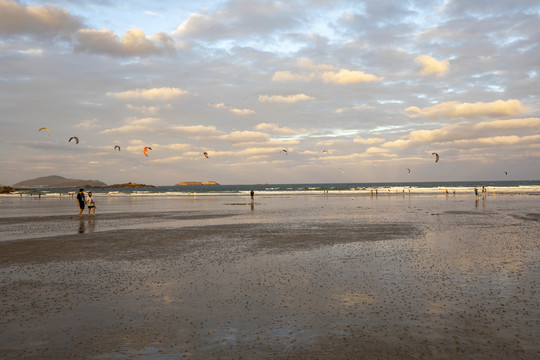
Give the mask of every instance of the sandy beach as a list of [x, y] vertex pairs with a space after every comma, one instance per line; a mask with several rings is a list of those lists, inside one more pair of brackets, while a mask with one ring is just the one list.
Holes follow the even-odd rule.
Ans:
[[256, 197], [254, 206], [245, 198], [149, 199], [128, 206], [118, 200], [98, 200], [97, 216], [78, 218], [74, 203], [67, 201], [3, 200], [0, 222], [0, 359], [454, 359], [536, 359], [540, 357], [540, 198], [536, 196], [493, 196], [475, 201], [475, 196], [311, 196]]

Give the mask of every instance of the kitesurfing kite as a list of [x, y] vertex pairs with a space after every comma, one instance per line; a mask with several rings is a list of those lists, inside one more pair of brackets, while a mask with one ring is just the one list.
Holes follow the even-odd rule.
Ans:
[[328, 155], [328, 151], [327, 150], [323, 150], [322, 153], [327, 153]]
[[50, 130], [48, 128], [44, 127], [41, 128], [37, 131], [40, 132], [41, 130], [45, 130], [49, 133], [47, 134], [50, 135]]
[[436, 153], [434, 152], [431, 154], [436, 156], [435, 160], [436, 164], [439, 160], [439, 155]]
[[507, 173], [509, 172], [505, 171], [505, 175], [509, 174]]
[[120, 146], [116, 145], [115, 145], [114, 149], [118, 149], [119, 152], [121, 150]]
[[145, 146], [144, 151], [145, 156], [148, 156], [148, 150], [152, 150], [152, 148], [150, 147], [146, 147]]
[[79, 142], [79, 138], [74, 136], [75, 137], [71, 137], [68, 141], [69, 142], [74, 139], [77, 145]]
[[343, 168], [339, 168], [341, 171], [342, 176], [344, 173], [344, 169]]
[[202, 154], [206, 157], [204, 158], [209, 158], [209, 156], [207, 152], [205, 152]]
[[407, 168], [409, 174], [411, 172], [410, 168]]
[[281, 151], [285, 153], [286, 156], [288, 154], [287, 150], [284, 149]]

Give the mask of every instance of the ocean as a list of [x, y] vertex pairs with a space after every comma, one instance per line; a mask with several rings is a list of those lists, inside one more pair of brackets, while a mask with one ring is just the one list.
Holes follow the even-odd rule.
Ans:
[[[257, 195], [294, 195], [324, 193], [329, 195], [338, 193], [367, 194], [371, 195], [372, 191], [377, 194], [381, 195], [385, 194], [406, 193], [422, 194], [454, 192], [459, 194], [466, 193], [472, 194], [475, 188], [485, 188], [488, 192], [540, 194], [540, 180], [515, 180], [513, 181], [460, 181], [438, 182], [410, 182], [366, 183], [314, 183], [292, 184], [258, 184], [224, 185], [184, 186], [162, 186], [138, 188], [85, 188], [85, 192], [92, 191], [95, 197], [146, 196], [156, 197], [161, 196], [186, 196], [195, 195], [206, 196], [210, 195], [217, 196], [222, 195], [249, 194], [252, 189]], [[39, 196], [54, 197], [72, 194], [78, 192], [78, 188], [65, 188], [61, 189], [29, 189], [8, 194], [1, 194], [0, 196]]]

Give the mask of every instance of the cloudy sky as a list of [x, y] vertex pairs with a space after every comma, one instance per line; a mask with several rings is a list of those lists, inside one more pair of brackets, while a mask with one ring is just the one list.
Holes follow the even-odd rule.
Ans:
[[[413, 0], [409, 1], [311, 0], [264, 1], [260, 0], [154, 1], [76, 0], [28, 1], [0, 0], [0, 184], [12, 184], [25, 179], [54, 174], [72, 178], [98, 179], [110, 184], [130, 181], [158, 185], [170, 185], [182, 181], [213, 180], [223, 184], [475, 180], [511, 180], [540, 179], [540, 3], [536, 0]], [[67, 140], [74, 135], [80, 139], [79, 144]], [[440, 154], [440, 161], [435, 164], [433, 152]], [[142, 150], [151, 147], [147, 158]], [[37, 130], [46, 126], [51, 133]]]

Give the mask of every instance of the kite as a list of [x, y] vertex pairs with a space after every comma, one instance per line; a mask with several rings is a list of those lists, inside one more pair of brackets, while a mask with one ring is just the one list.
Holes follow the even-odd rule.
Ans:
[[148, 150], [152, 150], [152, 148], [150, 147], [146, 147], [145, 146], [144, 151], [145, 156], [149, 157], [148, 156]]
[[116, 145], [115, 145], [114, 149], [118, 149], [119, 152], [121, 150], [120, 146]]
[[410, 168], [407, 168], [409, 174], [411, 172]]
[[46, 130], [50, 136], [50, 130], [48, 128], [44, 127], [41, 128], [37, 131], [40, 132], [42, 130]]
[[288, 154], [287, 150], [283, 149], [282, 152], [283, 152], [287, 155]]
[[209, 156], [207, 152], [205, 152], [202, 154], [206, 157], [204, 158], [209, 158]]
[[509, 174], [507, 173], [509, 172], [505, 171], [505, 175]]
[[344, 169], [343, 168], [339, 168], [341, 171], [342, 176], [344, 173]]
[[68, 141], [69, 142], [71, 142], [71, 140], [75, 139], [76, 144], [80, 143], [79, 142], [79, 138], [74, 136], [75, 137], [71, 137]]
[[328, 155], [328, 151], [327, 150], [323, 150], [322, 153], [325, 153], [325, 151]]
[[436, 156], [435, 160], [436, 164], [439, 160], [439, 155], [436, 153], [434, 152], [431, 154]]

